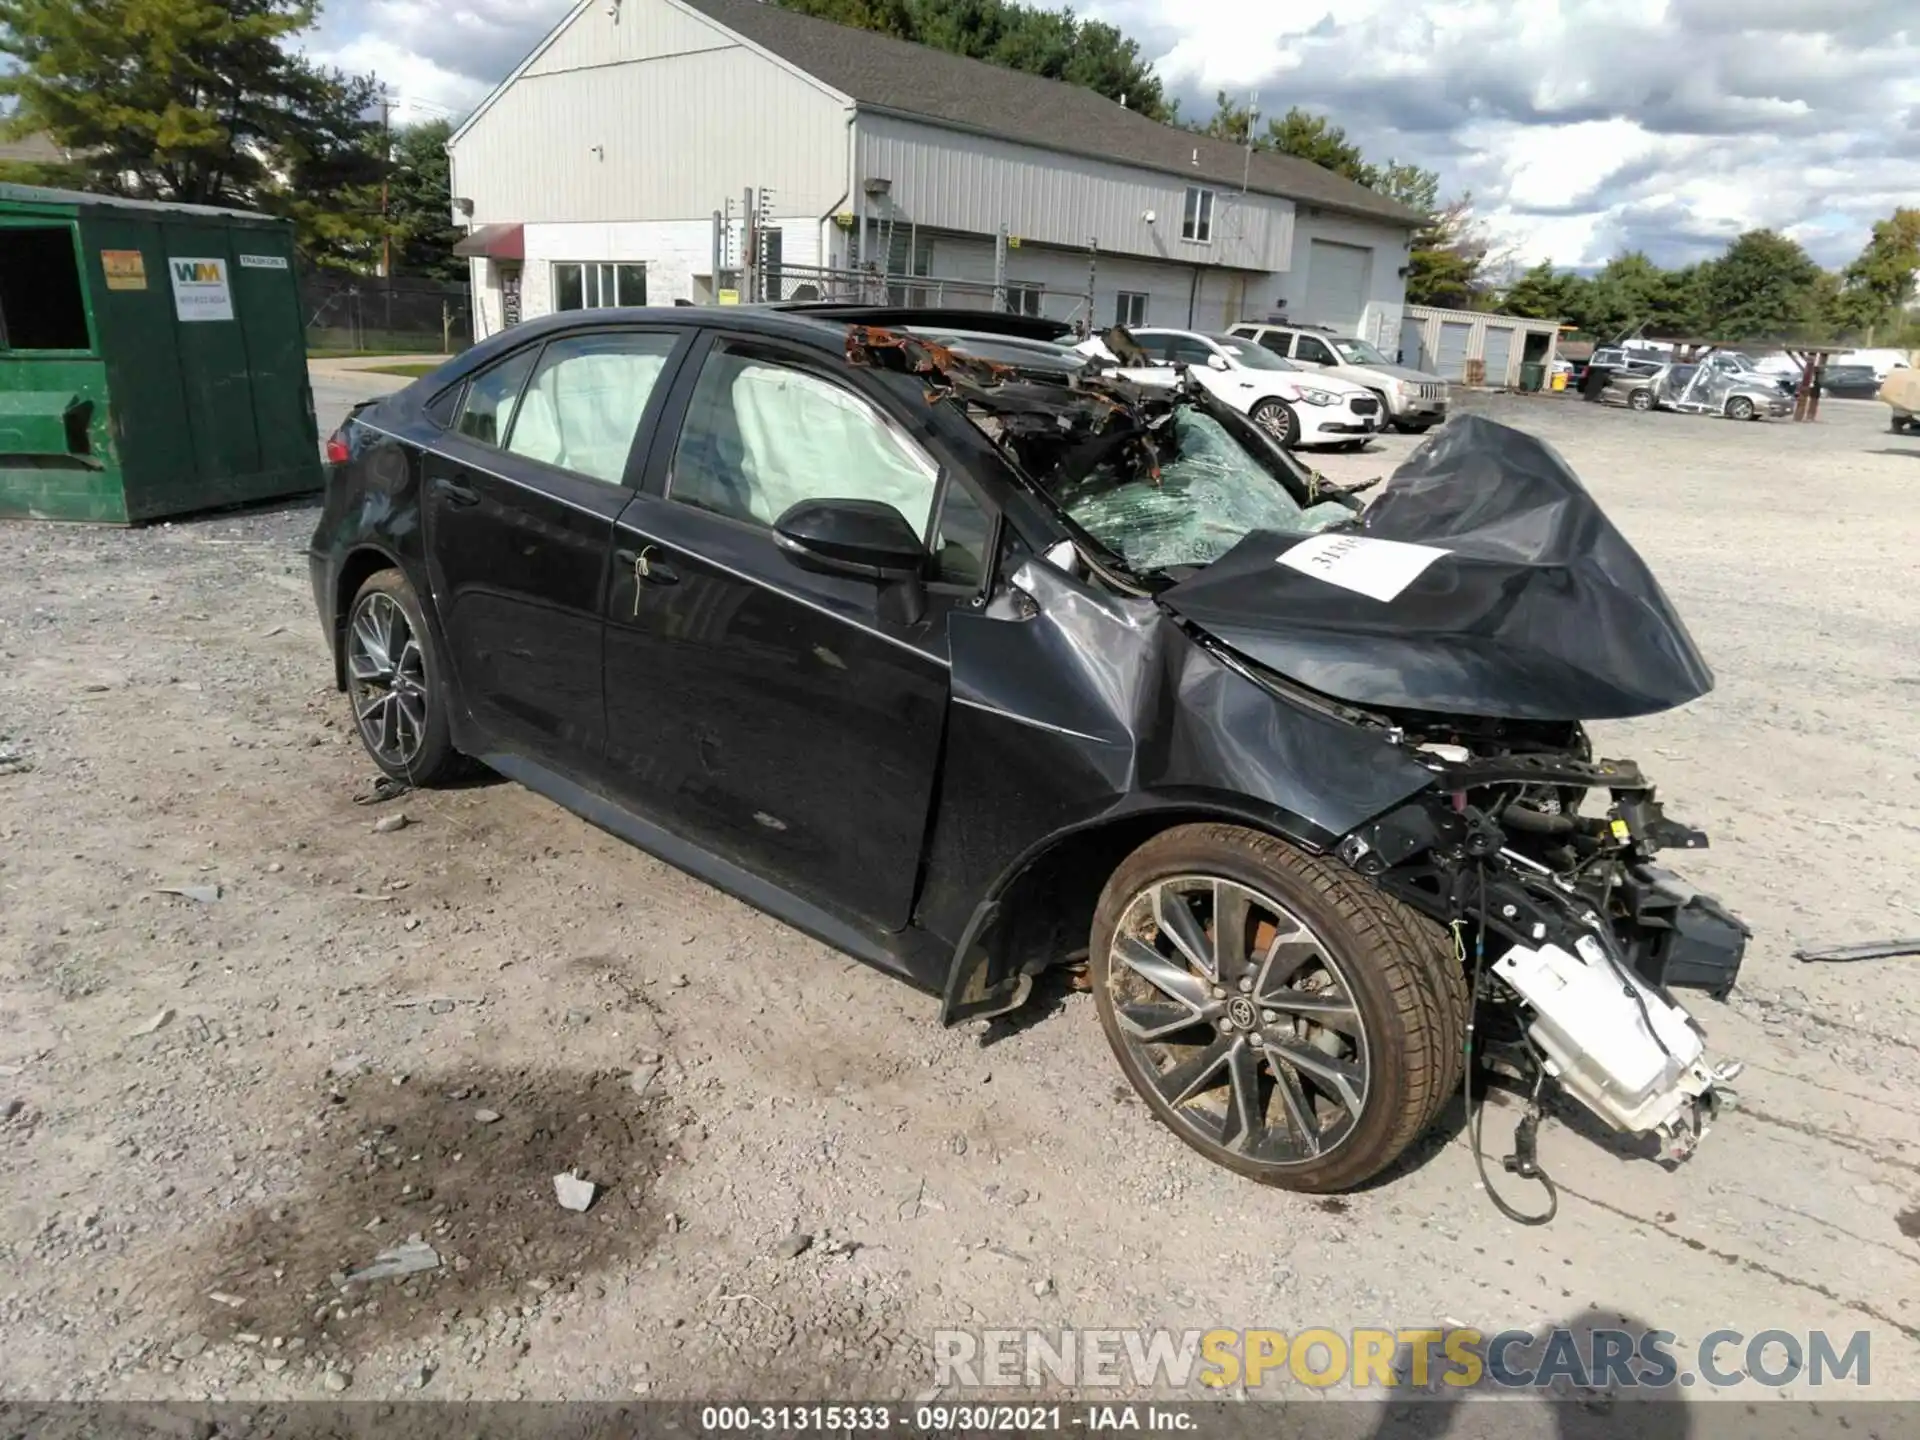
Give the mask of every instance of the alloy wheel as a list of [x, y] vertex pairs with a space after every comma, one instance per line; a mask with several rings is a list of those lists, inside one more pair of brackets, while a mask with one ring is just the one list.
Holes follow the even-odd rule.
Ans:
[[426, 737], [429, 699], [424, 652], [404, 611], [391, 595], [376, 591], [365, 595], [355, 609], [349, 623], [347, 664], [350, 698], [363, 741], [381, 762], [398, 770], [409, 769], [417, 759]]
[[1283, 448], [1291, 444], [1295, 429], [1295, 420], [1289, 408], [1283, 403], [1271, 401], [1256, 408], [1251, 418]]
[[1306, 923], [1271, 896], [1229, 879], [1184, 874], [1157, 881], [1131, 898], [1114, 933], [1106, 975], [1114, 1013], [1130, 1057], [1193, 1143], [1265, 1166], [1301, 1165], [1323, 1157], [1349, 1138], [1367, 1105], [1370, 1087], [1369, 1036], [1352, 988], [1339, 962]]

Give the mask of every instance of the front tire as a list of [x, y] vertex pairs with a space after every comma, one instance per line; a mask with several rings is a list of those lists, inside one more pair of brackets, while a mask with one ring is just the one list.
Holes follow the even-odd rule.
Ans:
[[1249, 418], [1263, 429], [1281, 448], [1290, 450], [1296, 447], [1299, 439], [1300, 429], [1297, 417], [1291, 406], [1279, 399], [1266, 399], [1255, 405], [1249, 414]]
[[1634, 410], [1643, 413], [1652, 411], [1655, 407], [1653, 394], [1650, 390], [1643, 388], [1632, 390], [1628, 398], [1629, 407]]
[[1752, 400], [1743, 396], [1736, 396], [1727, 401], [1726, 412], [1728, 418], [1738, 421], [1748, 421], [1755, 418], [1756, 408]]
[[387, 776], [415, 787], [426, 787], [454, 777], [464, 765], [450, 738], [446, 674], [414, 588], [399, 570], [383, 570], [368, 578], [357, 592], [348, 613], [345, 639], [347, 684], [356, 730], [371, 759]]
[[1468, 997], [1465, 975], [1442, 930], [1330, 860], [1311, 857], [1268, 835], [1222, 823], [1172, 828], [1141, 847], [1113, 873], [1099, 900], [1091, 937], [1091, 981], [1103, 1030], [1128, 1079], [1157, 1118], [1208, 1159], [1262, 1183], [1310, 1193], [1351, 1189], [1385, 1170], [1438, 1114], [1460, 1083]]

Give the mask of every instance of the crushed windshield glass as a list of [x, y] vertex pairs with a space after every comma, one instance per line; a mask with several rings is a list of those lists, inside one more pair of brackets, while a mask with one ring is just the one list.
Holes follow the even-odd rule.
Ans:
[[1171, 421], [1173, 443], [1162, 457], [1158, 482], [1126, 454], [1103, 463], [1084, 476], [1057, 484], [1053, 493], [1070, 518], [1137, 572], [1211, 564], [1255, 530], [1312, 533], [1353, 517], [1347, 505], [1329, 501], [1304, 507], [1214, 418], [1194, 408], [1181, 405]]
[[1346, 338], [1329, 337], [1329, 341], [1348, 363], [1360, 365], [1387, 365], [1392, 363], [1370, 344], [1362, 340]]

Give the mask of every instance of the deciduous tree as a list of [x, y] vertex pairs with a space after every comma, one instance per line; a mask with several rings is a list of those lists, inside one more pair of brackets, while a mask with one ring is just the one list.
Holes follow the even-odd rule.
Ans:
[[1868, 343], [1904, 319], [1904, 309], [1916, 293], [1916, 275], [1920, 273], [1920, 208], [1899, 208], [1888, 219], [1875, 223], [1869, 240], [1858, 257], [1845, 268], [1827, 309], [1838, 331]]
[[1824, 337], [1824, 317], [1820, 314], [1816, 285], [1823, 272], [1796, 241], [1768, 229], [1748, 231], [1733, 241], [1721, 257], [1704, 265], [1700, 285], [1701, 317], [1712, 338], [1736, 341], [1775, 341]]

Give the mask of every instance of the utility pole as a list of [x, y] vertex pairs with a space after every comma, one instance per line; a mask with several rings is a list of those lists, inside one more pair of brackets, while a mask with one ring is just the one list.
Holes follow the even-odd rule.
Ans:
[[389, 195], [389, 178], [391, 166], [391, 148], [390, 123], [391, 97], [383, 87], [380, 94], [382, 141], [381, 197], [380, 204], [382, 247], [381, 277], [391, 279], [391, 234], [388, 219]]

